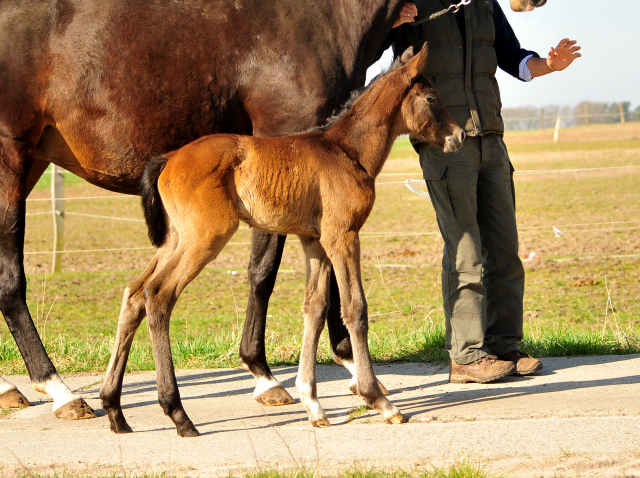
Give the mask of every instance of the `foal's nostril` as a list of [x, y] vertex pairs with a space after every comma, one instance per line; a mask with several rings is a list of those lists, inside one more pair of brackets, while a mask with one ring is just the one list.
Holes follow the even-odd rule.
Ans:
[[463, 143], [466, 137], [466, 133], [460, 128], [457, 133], [458, 133], [457, 136], [460, 143], [461, 144]]

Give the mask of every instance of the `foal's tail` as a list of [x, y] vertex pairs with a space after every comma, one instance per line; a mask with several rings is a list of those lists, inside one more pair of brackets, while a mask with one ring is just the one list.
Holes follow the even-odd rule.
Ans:
[[154, 246], [159, 247], [163, 244], [167, 235], [167, 226], [161, 197], [158, 188], [158, 179], [165, 167], [168, 161], [165, 156], [158, 156], [150, 160], [146, 166], [140, 182], [140, 192], [142, 199], [142, 206], [148, 229], [148, 236], [151, 242]]

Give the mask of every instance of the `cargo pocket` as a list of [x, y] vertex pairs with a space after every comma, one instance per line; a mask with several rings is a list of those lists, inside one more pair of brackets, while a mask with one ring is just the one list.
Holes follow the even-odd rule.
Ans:
[[420, 162], [424, 177], [432, 203], [436, 212], [438, 220], [444, 223], [455, 223], [456, 219], [451, 202], [448, 184], [447, 183], [447, 163], [435, 160], [431, 154], [427, 145], [422, 145], [420, 152]]

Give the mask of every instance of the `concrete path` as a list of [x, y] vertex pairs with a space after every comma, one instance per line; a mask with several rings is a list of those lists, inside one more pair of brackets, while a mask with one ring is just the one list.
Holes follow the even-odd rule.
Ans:
[[[391, 392], [390, 398], [411, 421], [403, 425], [386, 425], [373, 410], [351, 421], [348, 412], [364, 403], [348, 392], [348, 373], [338, 366], [319, 366], [319, 397], [334, 427], [323, 429], [312, 429], [300, 404], [272, 408], [264, 407], [252, 399], [254, 380], [243, 369], [190, 370], [177, 372], [185, 409], [203, 436], [196, 438], [180, 438], [157, 403], [155, 372], [127, 374], [123, 395], [124, 413], [135, 434], [113, 435], [98, 397], [101, 374], [70, 375], [63, 378], [73, 389], [78, 390], [99, 415], [97, 419], [71, 422], [54, 419], [50, 405], [31, 389], [27, 376], [7, 377], [36, 405], [0, 417], [0, 477], [15, 474], [65, 472], [107, 476], [113, 473], [141, 474], [147, 472], [165, 472], [170, 475], [209, 476], [238, 475], [250, 470], [305, 466], [327, 475], [352, 466], [432, 470], [468, 460], [492, 474], [511, 476], [640, 476], [640, 355], [573, 358], [547, 358], [541, 375], [527, 378], [510, 377], [493, 384], [448, 385], [448, 367], [431, 363], [376, 365], [377, 376]], [[280, 367], [275, 374], [298, 400], [294, 384], [296, 367]]]

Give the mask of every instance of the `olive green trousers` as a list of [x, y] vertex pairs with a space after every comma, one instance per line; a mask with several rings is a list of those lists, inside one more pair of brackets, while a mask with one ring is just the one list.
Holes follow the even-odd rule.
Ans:
[[436, 147], [425, 144], [420, 145], [420, 162], [444, 242], [442, 266], [442, 288], [446, 325], [446, 347], [455, 363], [464, 364], [472, 362], [487, 354], [501, 355], [517, 349], [522, 336], [523, 314], [524, 270], [518, 254], [518, 237], [515, 214], [515, 196], [513, 184], [513, 171], [502, 136], [490, 134], [482, 137], [467, 137], [461, 149], [453, 153], [446, 154]]

